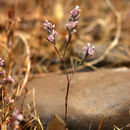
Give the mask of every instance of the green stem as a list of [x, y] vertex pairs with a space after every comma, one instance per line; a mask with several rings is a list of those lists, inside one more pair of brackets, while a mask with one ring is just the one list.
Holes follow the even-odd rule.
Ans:
[[64, 53], [63, 54], [63, 59], [65, 57], [66, 51], [67, 48], [70, 42], [72, 36], [71, 32], [69, 32], [69, 36], [68, 40], [65, 45]]
[[67, 110], [68, 106], [68, 98], [70, 85], [70, 80], [68, 80], [67, 89], [65, 99], [65, 130], [67, 129], [67, 121], [68, 115], [67, 117], [68, 113], [68, 108]]
[[70, 79], [70, 82], [72, 78], [75, 73], [80, 65], [82, 65], [85, 61], [86, 60], [82, 60], [79, 64], [75, 66]]

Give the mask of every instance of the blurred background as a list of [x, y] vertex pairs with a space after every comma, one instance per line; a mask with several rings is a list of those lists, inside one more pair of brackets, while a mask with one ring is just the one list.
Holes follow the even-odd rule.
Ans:
[[[80, 71], [96, 70], [103, 67], [107, 68], [116, 67], [130, 67], [130, 7], [130, 1], [128, 0], [66, 0], [18, 0], [17, 17], [16, 31], [15, 33], [16, 35], [24, 37], [27, 41], [31, 50], [31, 58], [32, 62], [31, 71], [32, 74], [36, 74], [54, 72], [62, 72], [63, 68], [61, 64], [60, 59], [53, 49], [52, 45], [46, 40], [46, 36], [45, 32], [43, 28], [43, 22], [47, 19], [56, 25], [56, 29], [58, 33], [57, 40], [57, 48], [62, 52], [64, 46], [65, 36], [67, 32], [65, 25], [68, 21], [70, 15], [70, 11], [77, 5], [79, 5], [81, 9], [81, 14], [77, 30], [77, 33], [73, 35], [70, 45], [67, 52], [68, 71], [71, 71], [69, 64], [76, 60], [80, 61], [82, 51], [82, 47], [88, 42], [92, 43], [95, 47], [95, 55], [86, 62], [86, 64], [81, 67]], [[7, 39], [5, 31], [7, 27], [8, 21], [8, 10], [10, 9], [14, 10], [14, 0], [0, 0], [0, 42], [6, 45]], [[14, 57], [14, 73], [16, 74], [20, 73], [20, 66], [23, 66], [25, 59], [24, 54], [25, 48], [21, 41], [17, 39], [18, 44], [15, 46], [13, 55]], [[5, 50], [0, 46], [0, 55], [6, 59], [7, 54]]]

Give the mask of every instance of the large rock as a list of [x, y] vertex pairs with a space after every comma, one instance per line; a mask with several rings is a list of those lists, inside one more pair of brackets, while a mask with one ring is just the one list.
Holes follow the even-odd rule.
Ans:
[[[99, 125], [103, 120], [102, 130], [109, 130], [113, 129], [113, 124], [119, 127], [122, 127], [128, 124], [130, 120], [129, 112], [130, 104], [130, 69], [115, 69], [113, 70], [101, 70], [93, 72], [83, 73], [77, 73], [73, 78], [71, 86], [69, 95], [68, 110], [68, 124], [69, 130], [85, 130], [89, 129], [91, 122], [91, 130], [97, 130]], [[56, 114], [64, 120], [64, 103], [66, 88], [66, 79], [65, 75], [55, 75], [51, 75], [39, 76], [31, 80], [28, 85], [29, 89], [35, 88], [36, 102], [38, 112], [43, 123], [47, 123], [51, 119], [54, 114]], [[27, 97], [26, 103], [32, 103], [32, 95]]]

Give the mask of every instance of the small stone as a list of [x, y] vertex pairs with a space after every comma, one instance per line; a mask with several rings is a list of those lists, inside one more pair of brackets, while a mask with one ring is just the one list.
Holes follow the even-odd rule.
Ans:
[[52, 118], [48, 124], [47, 129], [48, 130], [64, 130], [65, 128], [65, 124], [63, 120], [57, 115], [55, 114]]

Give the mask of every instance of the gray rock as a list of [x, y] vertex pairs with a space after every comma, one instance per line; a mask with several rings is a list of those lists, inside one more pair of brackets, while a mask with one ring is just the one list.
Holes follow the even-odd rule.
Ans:
[[[109, 130], [113, 129], [113, 123], [120, 128], [128, 124], [130, 120], [129, 112], [130, 104], [130, 69], [115, 69], [113, 70], [101, 70], [93, 72], [83, 73], [77, 73], [73, 78], [71, 86], [69, 95], [68, 110], [68, 124], [69, 130], [88, 130], [91, 123], [91, 130], [95, 130], [98, 129], [99, 124], [101, 120], [103, 121], [102, 130]], [[66, 80], [65, 75], [55, 75], [51, 75], [40, 76], [36, 77], [30, 81], [28, 85], [29, 89], [35, 88], [36, 102], [38, 112], [43, 123], [47, 123], [52, 118], [55, 113], [64, 120], [64, 103], [66, 88]], [[32, 103], [32, 94], [26, 98], [26, 103]]]

